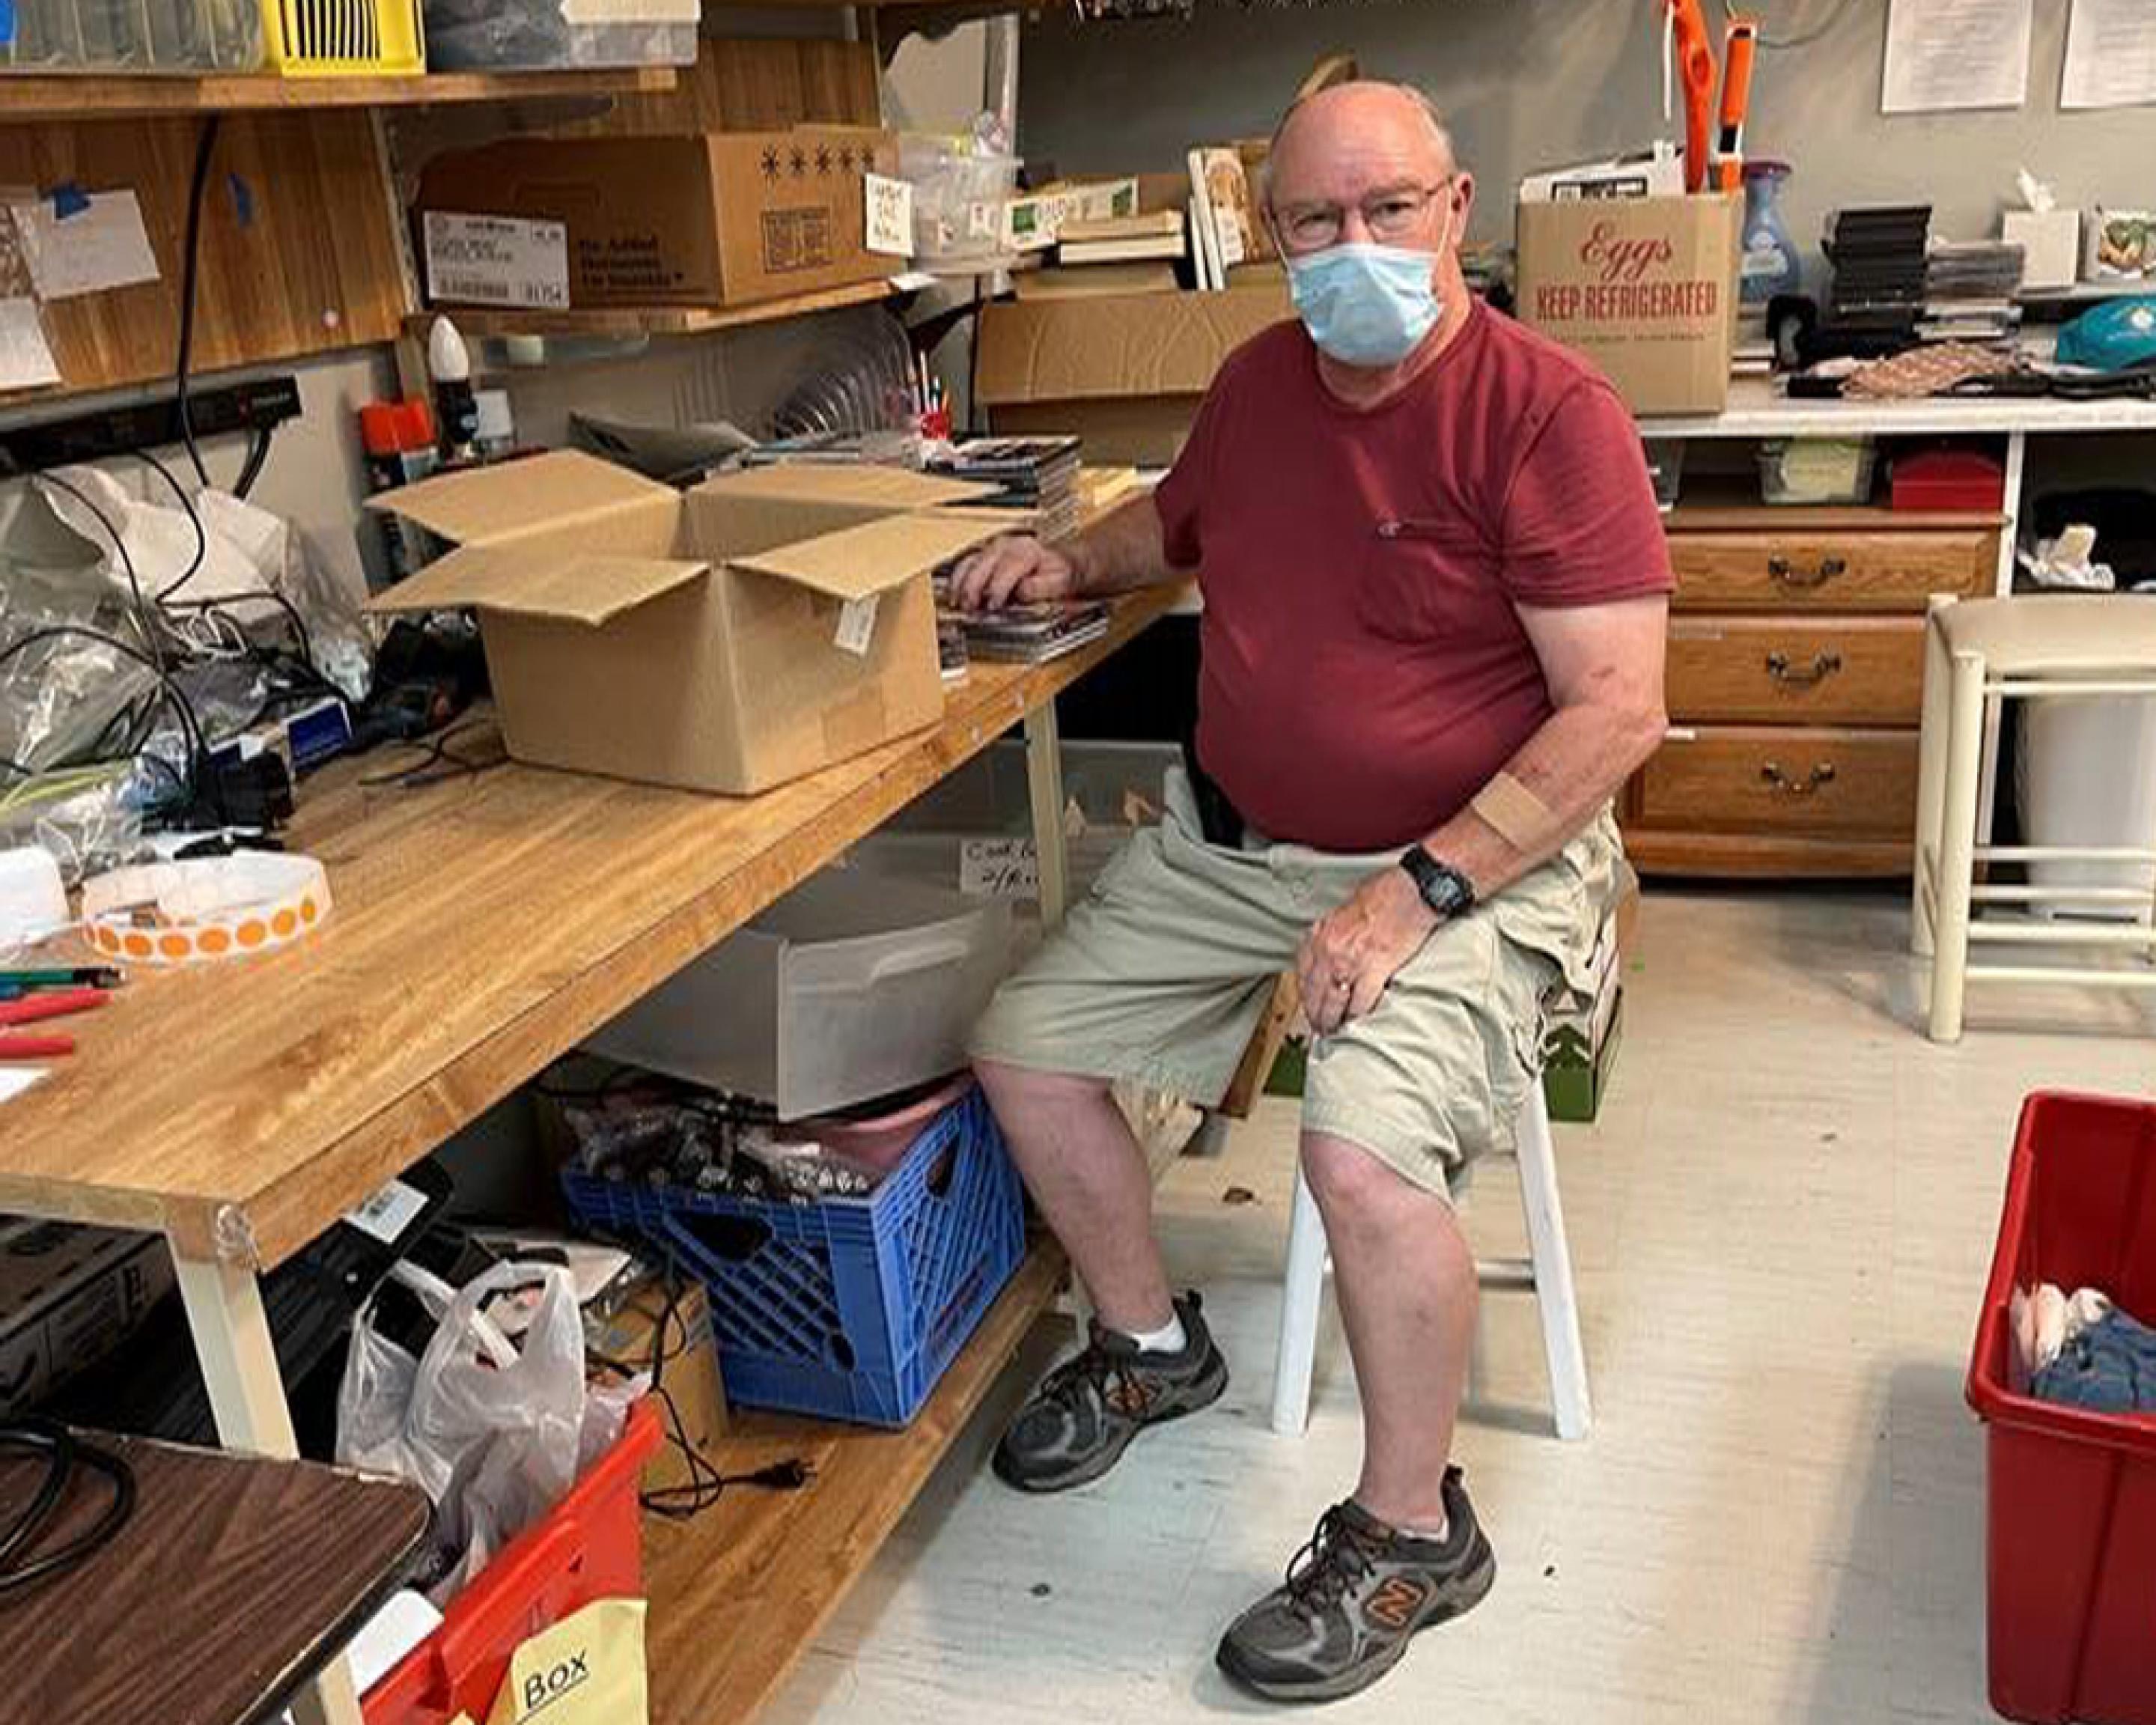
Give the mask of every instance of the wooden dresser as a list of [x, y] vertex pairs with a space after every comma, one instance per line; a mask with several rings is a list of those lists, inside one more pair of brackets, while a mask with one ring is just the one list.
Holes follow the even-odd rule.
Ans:
[[1670, 627], [1667, 700], [1672, 729], [1666, 744], [1630, 784], [1620, 809], [1629, 854], [1642, 873], [1719, 876], [1889, 876], [1909, 873], [1915, 811], [1924, 619], [1929, 593], [1990, 593], [2005, 516], [1989, 514], [1896, 514], [1882, 508], [1680, 507], [1666, 523], [1678, 584]]

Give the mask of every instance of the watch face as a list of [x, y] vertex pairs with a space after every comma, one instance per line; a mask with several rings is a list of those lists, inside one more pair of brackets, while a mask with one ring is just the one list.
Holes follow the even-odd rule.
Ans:
[[1414, 880], [1424, 902], [1438, 915], [1452, 917], [1471, 906], [1474, 900], [1473, 890], [1462, 874], [1431, 856], [1419, 845], [1407, 853], [1402, 860], [1403, 866]]

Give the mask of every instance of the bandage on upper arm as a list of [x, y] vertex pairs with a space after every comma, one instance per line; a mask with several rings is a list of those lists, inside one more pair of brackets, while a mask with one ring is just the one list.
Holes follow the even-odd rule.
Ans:
[[1506, 771], [1499, 771], [1470, 802], [1472, 812], [1516, 850], [1523, 854], [1536, 854], [1558, 836], [1558, 817], [1531, 788]]

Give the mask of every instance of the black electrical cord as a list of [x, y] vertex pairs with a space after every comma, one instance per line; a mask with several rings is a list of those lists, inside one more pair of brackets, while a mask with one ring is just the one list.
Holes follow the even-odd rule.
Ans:
[[133, 600], [136, 619], [156, 669], [163, 675], [166, 667], [156, 614], [151, 608], [131, 556], [118, 528], [97, 503], [77, 485], [57, 473], [45, 473], [41, 479], [72, 496], [89, 511], [105, 532], [121, 564]]
[[171, 470], [149, 449], [141, 449], [136, 452], [146, 464], [159, 475], [186, 513], [195, 536], [195, 550], [184, 572], [155, 595], [160, 603], [163, 603], [195, 577], [206, 560], [208, 547], [207, 532], [196, 504]]
[[[42, 641], [65, 638], [85, 639], [103, 644], [150, 668], [157, 675], [164, 699], [170, 703], [179, 719], [187, 748], [187, 770], [183, 784], [190, 798], [200, 783], [199, 764], [208, 754], [204, 734], [187, 696], [157, 660], [132, 644], [106, 631], [79, 624], [53, 624], [30, 630], [0, 649], [0, 664]], [[9, 760], [0, 766], [23, 779], [40, 776], [41, 772], [64, 770], [58, 766], [36, 770]], [[148, 758], [139, 747], [133, 755], [116, 757], [116, 761]]]
[[233, 488], [234, 495], [243, 499], [249, 498], [270, 454], [275, 431], [275, 425], [264, 424], [257, 429], [253, 436], [244, 461]]
[[[79, 1565], [109, 1543], [131, 1518], [136, 1499], [136, 1476], [124, 1457], [48, 1420], [32, 1420], [0, 1425], [0, 1448], [45, 1458], [45, 1473], [29, 1503], [13, 1517], [0, 1533], [0, 1596], [23, 1590]], [[110, 1491], [110, 1501], [89, 1529], [60, 1546], [38, 1552], [37, 1545], [85, 1470], [104, 1476]]]
[[801, 1490], [815, 1477], [813, 1465], [795, 1456], [742, 1475], [725, 1474], [704, 1456], [691, 1440], [678, 1405], [664, 1381], [665, 1363], [685, 1353], [690, 1342], [679, 1312], [687, 1284], [677, 1268], [668, 1271], [666, 1301], [654, 1327], [651, 1358], [646, 1365], [636, 1365], [592, 1353], [591, 1362], [627, 1378], [647, 1370], [650, 1379], [649, 1394], [659, 1400], [665, 1412], [667, 1441], [679, 1455], [690, 1477], [682, 1484], [647, 1489], [639, 1497], [643, 1509], [664, 1519], [685, 1522], [716, 1504], [729, 1486], [781, 1491]]
[[198, 138], [190, 187], [185, 234], [177, 347], [174, 369], [177, 409], [182, 441], [200, 484], [208, 484], [208, 474], [196, 441], [191, 418], [188, 388], [199, 272], [200, 238], [208, 177], [219, 127], [220, 116], [213, 112], [205, 117]]

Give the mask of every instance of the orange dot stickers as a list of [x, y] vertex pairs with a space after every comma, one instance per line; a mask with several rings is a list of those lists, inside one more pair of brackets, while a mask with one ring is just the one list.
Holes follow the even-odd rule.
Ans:
[[82, 889], [82, 920], [87, 938], [98, 952], [119, 960], [151, 965], [171, 965], [243, 956], [292, 945], [319, 927], [331, 906], [327, 875], [320, 863], [307, 856], [241, 851], [228, 857], [202, 858], [121, 868], [85, 880]]

